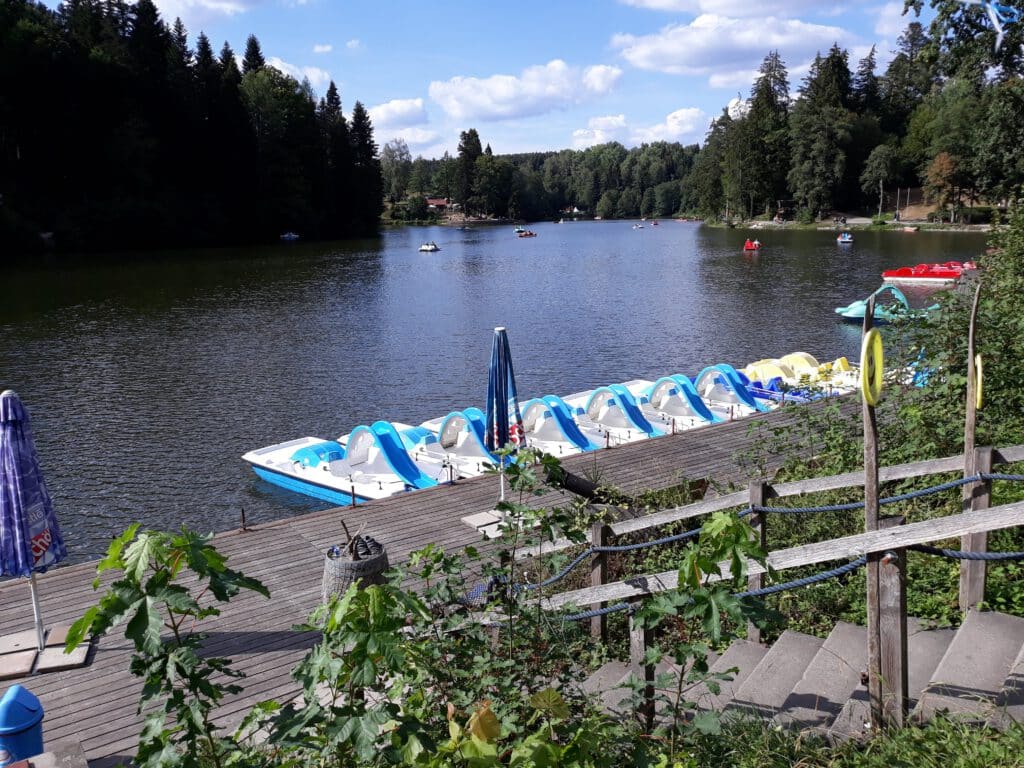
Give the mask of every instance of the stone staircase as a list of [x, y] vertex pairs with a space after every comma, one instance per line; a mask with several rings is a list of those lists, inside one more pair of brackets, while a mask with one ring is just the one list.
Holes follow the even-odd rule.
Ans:
[[[841, 621], [825, 640], [787, 629], [770, 648], [745, 640], [737, 640], [710, 665], [712, 673], [736, 669], [715, 695], [703, 684], [688, 691], [687, 698], [703, 709], [759, 716], [787, 727], [824, 733], [835, 742], [866, 735], [870, 728], [870, 713], [866, 681], [867, 659], [867, 629]], [[941, 711], [999, 727], [1024, 720], [1024, 618], [971, 610], [959, 629], [930, 629], [914, 618], [908, 619], [908, 684], [912, 722], [923, 722]], [[610, 662], [592, 675], [583, 687], [598, 696], [608, 712], [621, 712], [621, 702], [629, 694], [621, 685], [640, 670], [622, 662]], [[666, 664], [658, 672], [673, 671]]]

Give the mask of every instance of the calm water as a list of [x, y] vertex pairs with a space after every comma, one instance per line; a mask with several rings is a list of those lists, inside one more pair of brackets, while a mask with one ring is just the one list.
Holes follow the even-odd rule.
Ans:
[[[761, 232], [765, 245], [757, 255], [742, 254], [743, 233], [668, 221], [636, 231], [623, 221], [531, 225], [538, 238], [517, 239], [509, 226], [464, 232], [429, 227], [388, 232], [378, 241], [337, 244], [296, 244], [262, 249], [173, 253], [7, 271], [0, 311], [0, 389], [15, 388], [30, 411], [43, 466], [73, 560], [91, 559], [104, 552], [110, 537], [132, 522], [175, 529], [182, 523], [205, 530], [236, 528], [242, 506], [250, 521], [276, 519], [326, 506], [263, 484], [238, 457], [248, 449], [306, 435], [334, 437], [379, 418], [415, 423], [472, 405], [483, 407], [493, 326], [508, 326], [520, 396], [563, 395], [633, 378], [688, 373], [720, 361], [741, 366], [755, 359], [804, 350], [822, 359], [858, 355], [859, 330], [836, 320], [832, 310], [878, 288], [883, 268], [974, 257], [985, 245], [981, 235], [856, 232], [856, 244], [839, 247], [830, 232]], [[421, 254], [416, 248], [431, 239], [443, 250]]]

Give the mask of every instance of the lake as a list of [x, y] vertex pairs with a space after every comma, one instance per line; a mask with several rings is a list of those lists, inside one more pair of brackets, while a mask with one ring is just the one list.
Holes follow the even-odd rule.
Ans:
[[[473, 405], [484, 407], [493, 327], [507, 326], [520, 396], [565, 395], [618, 381], [695, 372], [722, 361], [736, 365], [800, 350], [824, 360], [859, 357], [859, 328], [840, 322], [832, 311], [879, 287], [882, 269], [928, 261], [967, 260], [984, 249], [984, 236], [975, 234], [857, 232], [854, 245], [836, 245], [834, 231], [759, 231], [764, 247], [752, 255], [741, 251], [746, 232], [668, 221], [638, 229], [622, 221], [530, 224], [536, 238], [519, 239], [509, 226], [458, 230], [436, 227], [389, 230], [375, 241], [285, 244], [259, 248], [115, 255], [7, 268], [0, 314], [0, 389], [15, 388], [29, 410], [41, 460], [73, 562], [99, 557], [112, 536], [136, 520], [149, 527], [224, 530], [237, 527], [243, 507], [250, 523], [326, 508], [326, 504], [285, 492], [256, 479], [239, 457], [249, 449], [307, 435], [333, 438], [379, 418], [416, 424]], [[420, 254], [418, 246], [433, 239], [441, 251]]]

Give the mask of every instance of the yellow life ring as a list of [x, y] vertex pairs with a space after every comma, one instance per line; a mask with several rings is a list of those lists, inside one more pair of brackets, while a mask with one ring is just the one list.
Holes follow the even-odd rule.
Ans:
[[981, 410], [983, 403], [983, 368], [982, 357], [979, 352], [975, 357], [974, 365], [975, 369], [975, 401], [976, 409]]
[[861, 357], [860, 382], [861, 389], [864, 400], [869, 406], [876, 406], [880, 399], [883, 386], [884, 358], [883, 347], [881, 335], [877, 329], [871, 329], [864, 337], [862, 342]]

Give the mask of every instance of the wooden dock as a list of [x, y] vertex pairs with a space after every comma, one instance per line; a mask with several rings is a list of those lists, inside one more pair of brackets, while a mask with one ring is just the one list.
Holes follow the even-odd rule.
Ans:
[[[244, 692], [225, 701], [218, 713], [219, 723], [235, 725], [255, 702], [266, 699], [289, 700], [301, 691], [289, 673], [317, 639], [316, 633], [295, 633], [290, 627], [303, 622], [319, 603], [324, 554], [328, 546], [345, 541], [341, 518], [352, 532], [362, 529], [386, 545], [392, 564], [404, 562], [408, 554], [432, 542], [450, 551], [481, 543], [480, 533], [462, 521], [463, 517], [492, 509], [497, 499], [497, 477], [487, 476], [347, 508], [337, 508], [260, 525], [249, 530], [219, 533], [215, 545], [229, 557], [230, 566], [262, 581], [272, 593], [270, 599], [246, 592], [222, 608], [222, 615], [204, 622], [209, 652], [233, 658], [235, 668], [245, 673]], [[119, 634], [99, 640], [90, 664], [83, 668], [6, 681], [0, 687], [19, 682], [40, 698], [46, 712], [43, 724], [45, 744], [67, 739], [80, 742], [92, 768], [126, 762], [133, 756], [142, 720], [136, 713], [140, 683], [128, 673], [131, 645]], [[699, 429], [564, 459], [565, 468], [577, 474], [594, 476], [629, 493], [675, 486], [685, 481], [706, 478], [718, 485], [745, 486], [750, 477], [736, 459], [760, 439], [754, 419], [775, 427], [793, 419], [796, 408], [786, 408], [767, 415]], [[73, 623], [99, 597], [90, 587], [96, 571], [93, 563], [58, 568], [38, 577], [40, 599], [46, 626]], [[0, 636], [33, 628], [27, 580], [0, 582]], [[568, 493], [552, 491], [532, 502], [539, 506], [550, 506], [569, 499]], [[844, 410], [860, 406], [851, 399], [844, 404]]]

